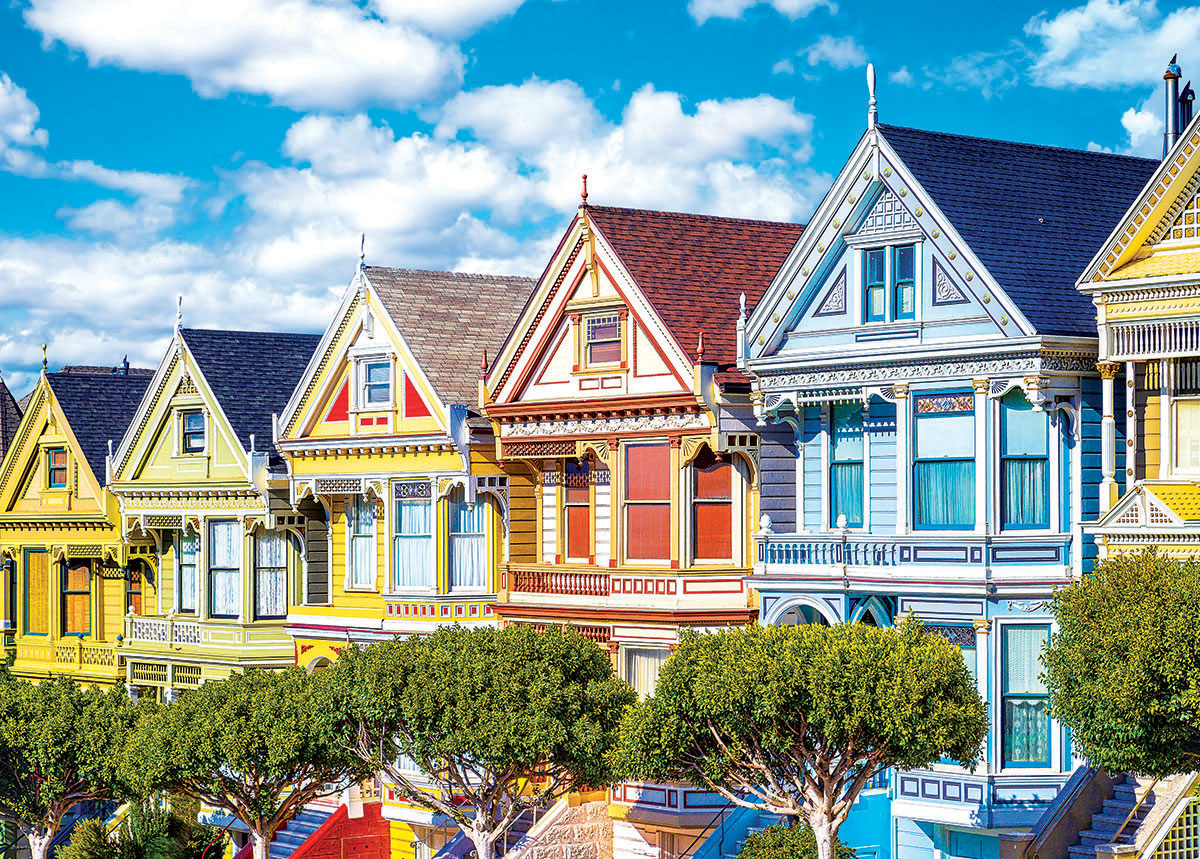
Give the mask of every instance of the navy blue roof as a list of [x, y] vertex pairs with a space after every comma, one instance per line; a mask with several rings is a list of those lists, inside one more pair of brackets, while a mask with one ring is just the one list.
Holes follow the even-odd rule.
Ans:
[[884, 125], [878, 127], [887, 141], [989, 271], [1040, 334], [1096, 336], [1095, 309], [1091, 299], [1078, 293], [1074, 284], [1160, 164], [1157, 160], [971, 137]]
[[138, 408], [152, 377], [149, 371], [132, 372], [128, 374], [111, 373], [105, 374], [80, 372], [64, 371], [47, 374], [46, 378], [94, 476], [101, 485], [105, 484], [105, 460], [110, 439], [115, 447], [119, 445]]
[[256, 450], [274, 453], [271, 416], [282, 413], [321, 339], [320, 335], [184, 328], [179, 333], [198, 365], [245, 450], [250, 450], [250, 435], [254, 434]]

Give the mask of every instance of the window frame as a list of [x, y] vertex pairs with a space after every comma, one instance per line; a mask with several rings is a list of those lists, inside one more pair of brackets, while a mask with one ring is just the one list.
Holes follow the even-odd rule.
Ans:
[[[947, 531], [958, 532], [974, 530], [979, 511], [975, 509], [978, 502], [976, 488], [979, 478], [977, 471], [979, 452], [976, 448], [975, 423], [979, 418], [975, 413], [974, 392], [961, 390], [915, 392], [910, 398], [911, 432], [911, 454], [909, 466], [909, 502], [911, 506], [912, 529], [931, 532]], [[917, 501], [918, 486], [917, 473], [919, 464], [927, 462], [970, 462], [972, 471], [971, 490], [971, 504], [972, 514], [969, 522], [956, 525], [934, 524], [923, 524], [918, 521], [919, 509]], [[920, 425], [923, 419], [945, 414], [965, 414], [970, 416], [971, 423], [972, 457], [918, 457]], [[972, 400], [972, 411], [936, 412], [920, 415], [917, 402], [922, 398], [939, 396], [950, 397], [970, 396]]]
[[[1009, 631], [1016, 629], [1039, 629], [1045, 633], [1045, 642], [1053, 635], [1053, 624], [1043, 621], [1032, 620], [1006, 621], [1000, 625], [999, 668], [997, 682], [999, 708], [996, 721], [998, 732], [997, 753], [1001, 770], [1017, 770], [1054, 769], [1056, 756], [1054, 746], [1055, 722], [1049, 711], [1049, 689], [1041, 693], [1011, 693], [1007, 692], [1008, 678]], [[1011, 699], [1044, 701], [1046, 705], [1045, 723], [1046, 729], [1045, 741], [1046, 757], [1038, 761], [1010, 761], [1006, 741], [1007, 734], [1005, 714], [1006, 704]]]
[[[691, 530], [692, 563], [696, 565], [730, 565], [734, 564], [738, 548], [736, 544], [737, 525], [736, 504], [738, 470], [730, 454], [725, 454], [719, 459], [712, 453], [714, 463], [703, 468], [719, 466], [727, 470], [729, 479], [728, 496], [699, 496], [699, 478], [702, 469], [694, 459], [687, 469], [690, 488], [690, 505], [688, 526]], [[729, 552], [726, 557], [712, 557], [701, 555], [699, 551], [699, 529], [697, 524], [699, 508], [705, 506], [728, 508], [729, 530], [728, 534]]]
[[[70, 457], [67, 447], [60, 445], [45, 448], [46, 477], [45, 484], [46, 489], [56, 491], [65, 491], [69, 489], [70, 483]], [[63, 459], [62, 464], [57, 466], [53, 464], [56, 454], [61, 454]], [[54, 481], [56, 472], [61, 472], [62, 478], [61, 482]]]
[[[241, 533], [240, 523], [235, 519], [210, 519], [207, 523], [207, 543], [205, 557], [205, 567], [208, 599], [207, 616], [212, 619], [225, 620], [235, 620], [241, 617], [244, 600], [244, 585], [242, 581], [242, 569], [245, 565], [245, 554], [244, 537]], [[238, 567], [216, 567], [214, 563], [216, 553], [213, 549], [213, 526], [217, 525], [233, 523], [238, 533]], [[214, 611], [215, 603], [215, 573], [230, 573], [236, 573], [238, 578], [238, 609], [232, 614], [218, 614]]]
[[[675, 520], [675, 511], [671, 489], [676, 477], [671, 468], [672, 446], [669, 440], [641, 439], [624, 443], [621, 448], [622, 464], [621, 499], [621, 554], [624, 562], [631, 565], [660, 567], [669, 566], [672, 560], [669, 534]], [[668, 468], [668, 490], [666, 499], [629, 499], [629, 484], [630, 473], [629, 462], [630, 450], [637, 447], [661, 447], [666, 449]], [[633, 557], [630, 550], [630, 531], [629, 522], [631, 507], [639, 506], [667, 507], [668, 536], [666, 557], [660, 558]]]
[[[208, 420], [204, 409], [180, 409], [179, 414], [180, 439], [179, 444], [180, 454], [185, 456], [200, 455], [206, 454], [208, 449]], [[189, 417], [200, 417], [200, 426], [198, 430], [188, 428], [188, 421]], [[191, 442], [198, 433], [200, 441], [199, 447], [192, 447]]]
[[[130, 563], [126, 569], [125, 590], [125, 600], [126, 616], [132, 611], [132, 598], [136, 595], [139, 602], [139, 609], [134, 616], [143, 616], [144, 602], [145, 575], [143, 571], [144, 567], [140, 562]], [[135, 576], [137, 585], [134, 589]]]
[[[437, 591], [437, 537], [438, 525], [437, 504], [433, 494], [430, 481], [413, 481], [396, 481], [393, 485], [390, 535], [392, 552], [389, 587], [391, 593], [432, 593]], [[398, 560], [400, 555], [398, 542], [403, 539], [413, 540], [424, 539], [428, 541], [428, 567], [422, 573], [429, 584], [420, 585], [402, 584], [399, 580]], [[402, 534], [397, 531], [402, 518], [396, 513], [400, 504], [424, 504], [427, 508], [430, 524], [428, 533], [416, 534]], [[406, 497], [400, 497], [402, 491], [414, 493]], [[404, 491], [403, 487], [413, 487]]]
[[[563, 539], [563, 559], [569, 563], [594, 563], [593, 540], [593, 533], [595, 522], [595, 512], [593, 508], [593, 495], [591, 485], [592, 464], [587, 458], [579, 459], [569, 458], [564, 462], [562, 472], [561, 516]], [[587, 552], [583, 555], [571, 554], [572, 534], [570, 510], [586, 510], [586, 530]], [[571, 486], [570, 467], [574, 462], [579, 470], [575, 473], [582, 475], [583, 486]], [[583, 490], [584, 500], [571, 499], [571, 489]]]
[[[86, 561], [80, 562], [78, 569], [87, 569], [87, 586], [83, 589], [69, 587], [69, 577], [72, 570], [71, 562], [65, 560], [60, 563], [60, 590], [59, 597], [61, 637], [85, 638], [90, 637], [92, 630], [92, 582], [95, 575], [90, 562]], [[81, 597], [86, 597], [87, 631], [68, 631], [68, 602], [70, 597]]]
[[[379, 411], [391, 409], [395, 401], [395, 370], [394, 363], [389, 356], [362, 358], [358, 363], [359, 379], [359, 411]], [[370, 370], [374, 367], [382, 367], [386, 369], [387, 375], [386, 382], [370, 381]], [[386, 386], [386, 391], [383, 400], [371, 401], [371, 391], [381, 386]]]
[[[43, 549], [32, 549], [26, 548], [23, 554], [25, 569], [24, 568], [23, 634], [28, 635], [50, 637], [52, 633], [53, 622], [51, 601], [52, 591], [52, 563], [48, 552]], [[46, 590], [44, 596], [45, 627], [44, 631], [38, 631], [30, 628], [31, 612], [30, 588], [31, 580], [29, 558], [34, 555], [41, 555], [46, 561]]]
[[[193, 531], [192, 536], [188, 537], [189, 529], [181, 529], [175, 540], [175, 575], [177, 587], [176, 608], [179, 613], [183, 614], [198, 615], [200, 610], [200, 596], [201, 592], [200, 579], [202, 537]], [[184, 582], [184, 567], [192, 567], [192, 585], [191, 594], [193, 605], [190, 609], [183, 606]], [[185, 540], [195, 541], [195, 549], [192, 562], [187, 564], [183, 563], [183, 544]]]
[[671, 655], [671, 648], [665, 644], [656, 646], [653, 642], [625, 645], [620, 648], [620, 678], [632, 687], [640, 701], [652, 696], [657, 689], [653, 688], [643, 694], [634, 683], [635, 677], [630, 677], [630, 658], [637, 653], [648, 652], [654, 652], [660, 655], [665, 654], [656, 673], [654, 684], [656, 688], [658, 676]]
[[[283, 529], [258, 531], [253, 537], [253, 584], [254, 620], [281, 620], [287, 617], [290, 602], [289, 591], [291, 568], [291, 534]], [[281, 614], [261, 614], [259, 608], [259, 595], [260, 575], [264, 570], [275, 573], [282, 573], [283, 585], [283, 605]], [[283, 545], [283, 567], [261, 565], [259, 554], [259, 542], [267, 535], [279, 537]]]
[[[863, 323], [882, 322], [889, 322], [887, 261], [888, 257], [887, 246], [874, 248], [865, 248], [862, 256], [863, 312]], [[875, 290], [881, 292], [883, 297], [883, 306], [881, 314], [877, 315], [872, 312], [872, 294]], [[879, 281], [871, 281], [871, 263], [872, 255], [879, 255], [881, 273]]]
[[[866, 424], [862, 406], [854, 403], [831, 403], [829, 409], [828, 462], [828, 485], [829, 489], [828, 510], [828, 527], [832, 529], [837, 528], [837, 519], [840, 511], [835, 509], [836, 485], [834, 474], [835, 466], [857, 464], [859, 468], [860, 498], [860, 506], [857, 523], [847, 517], [847, 529], [861, 529], [866, 528], [868, 503], [866, 474], [868, 453]], [[837, 411], [840, 406], [856, 406], [862, 446], [862, 450], [859, 459], [835, 460], [835, 442], [837, 431]]]
[[[447, 562], [446, 579], [447, 593], [456, 594], [468, 594], [487, 593], [492, 565], [492, 555], [489, 537], [490, 533], [490, 508], [486, 496], [476, 493], [472, 515], [478, 515], [481, 520], [479, 531], [464, 531], [456, 530], [454, 511], [454, 505], [461, 503], [467, 505], [466, 488], [462, 485], [454, 487], [446, 497], [446, 515], [447, 519], [446, 540], [446, 556]], [[481, 584], [455, 584], [455, 542], [456, 538], [478, 538], [478, 542], [482, 545], [483, 580]], [[462, 492], [463, 501], [459, 502], [455, 497]]]
[[[891, 266], [888, 279], [892, 302], [891, 318], [895, 321], [904, 321], [915, 320], [918, 294], [917, 289], [917, 244], [915, 243], [889, 245]], [[899, 256], [902, 251], [908, 251], [912, 253], [912, 273], [911, 278], [901, 280], [898, 274], [899, 266]], [[907, 313], [901, 312], [900, 291], [905, 285], [912, 290], [912, 310]]]
[[[346, 591], [367, 592], [376, 591], [378, 580], [378, 546], [377, 541], [379, 525], [379, 516], [375, 504], [364, 494], [347, 496], [347, 502], [344, 508], [343, 517], [345, 521], [345, 555], [347, 560], [344, 587]], [[354, 548], [356, 540], [369, 540], [371, 547], [370, 554], [370, 584], [362, 584], [356, 580], [357, 569], [355, 560], [357, 556]], [[350, 505], [368, 505], [371, 509], [372, 514], [370, 531], [362, 533], [356, 531], [358, 519], [357, 511], [353, 517], [350, 513]]]
[[[582, 365], [586, 368], [612, 368], [621, 366], [624, 354], [624, 326], [620, 310], [615, 309], [608, 311], [596, 312], [580, 316], [580, 323], [582, 330]], [[617, 357], [611, 360], [603, 361], [592, 361], [592, 346], [616, 343]], [[611, 318], [616, 329], [616, 336], [592, 339], [592, 328], [594, 323], [598, 327], [600, 322], [606, 322]]]
[[[1020, 389], [1016, 388], [998, 400], [999, 421], [996, 454], [998, 458], [997, 484], [998, 500], [997, 519], [1001, 532], [1029, 531], [1050, 531], [1054, 524], [1055, 494], [1054, 490], [1055, 474], [1053, 463], [1055, 437], [1053, 433], [1049, 413], [1044, 410], [1046, 455], [1042, 456], [1019, 454], [1010, 455], [1005, 453], [1007, 434], [1008, 414], [1011, 408], [1005, 401], [1012, 394], [1020, 394]], [[1006, 521], [1007, 487], [1005, 477], [1005, 463], [1009, 461], [1041, 461], [1045, 463], [1045, 480], [1046, 484], [1045, 501], [1043, 506], [1044, 524], [1034, 523], [1010, 523]]]

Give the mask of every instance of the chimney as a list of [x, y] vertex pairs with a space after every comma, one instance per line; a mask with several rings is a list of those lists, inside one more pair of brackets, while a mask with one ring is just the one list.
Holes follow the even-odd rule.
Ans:
[[1195, 94], [1189, 81], [1184, 87], [1178, 98], [1178, 108], [1179, 112], [1178, 129], [1181, 136], [1193, 118], [1193, 113]]
[[120, 375], [124, 376], [128, 376], [130, 367], [127, 355], [122, 360]]
[[1164, 159], [1179, 137], [1180, 131], [1180, 110], [1179, 81], [1181, 77], [1181, 70], [1177, 62], [1177, 54], [1172, 57], [1163, 76], [1166, 86], [1165, 112], [1166, 128], [1164, 135], [1164, 146], [1163, 155]]

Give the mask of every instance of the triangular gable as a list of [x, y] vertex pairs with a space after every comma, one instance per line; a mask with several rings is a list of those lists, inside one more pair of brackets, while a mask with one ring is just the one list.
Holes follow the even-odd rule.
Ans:
[[[103, 492], [100, 479], [93, 473], [64, 412], [59, 406], [44, 375], [40, 380], [18, 427], [13, 441], [0, 464], [0, 514], [73, 514], [104, 513]], [[61, 447], [67, 451], [66, 484], [62, 489], [51, 488], [47, 479], [48, 451]]]
[[[1183, 210], [1188, 209], [1195, 215], [1200, 182], [1200, 113], [1193, 119], [1096, 254], [1077, 282], [1080, 287], [1112, 279], [1126, 279], [1143, 275], [1132, 264], [1152, 254], [1156, 248], [1173, 249], [1189, 245], [1200, 247], [1200, 231], [1188, 236], [1189, 222]], [[1145, 272], [1149, 277], [1175, 273], [1152, 270]]]
[[[920, 240], [928, 252], [921, 267], [919, 288], [926, 290], [926, 299], [941, 320], [970, 316], [979, 326], [972, 336], [1021, 337], [1037, 332], [980, 261], [936, 203], [906, 167], [883, 135], [870, 131], [863, 136], [751, 316], [746, 326], [747, 354], [751, 359], [775, 353], [793, 331], [819, 332], [831, 328], [851, 328], [862, 325], [862, 281], [854, 267], [848, 267], [848, 253], [871, 244]], [[844, 345], [830, 342], [829, 349], [841, 349]]]
[[627, 396], [665, 396], [692, 393], [692, 363], [634, 279], [619, 254], [588, 216], [586, 207], [577, 214], [527, 306], [490, 370], [488, 388], [495, 405], [506, 405], [523, 402], [607, 400]]
[[[1165, 527], [1184, 527], [1184, 520], [1174, 513], [1166, 503], [1155, 495], [1151, 487], [1142, 485], [1127, 493], [1092, 527], [1101, 532], [1149, 529]], [[1188, 487], [1194, 491], [1197, 487]]]
[[[449, 414], [366, 274], [360, 272], [355, 276], [280, 420], [280, 441], [298, 441], [302, 439], [346, 439], [367, 436], [398, 436], [445, 435], [449, 433]], [[387, 367], [387, 394], [385, 402], [367, 403], [364, 393], [368, 365], [381, 364]]]

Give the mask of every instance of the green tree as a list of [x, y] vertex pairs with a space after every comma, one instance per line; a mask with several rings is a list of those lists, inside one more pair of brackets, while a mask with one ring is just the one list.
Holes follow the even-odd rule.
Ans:
[[29, 843], [33, 859], [44, 859], [49, 846], [59, 830], [63, 817], [79, 803], [113, 799], [125, 793], [120, 777], [123, 753], [137, 720], [137, 709], [122, 689], [101, 690], [76, 685], [71, 679], [61, 676], [37, 684], [10, 678], [0, 681], [0, 809], [14, 821]]
[[71, 843], [56, 852], [57, 859], [203, 859], [206, 853], [215, 858], [223, 855], [227, 836], [221, 829], [201, 824], [197, 821], [197, 808], [189, 801], [180, 806], [159, 804], [151, 801], [136, 801], [123, 821], [110, 833], [102, 820], [85, 820], [72, 833]]
[[606, 762], [623, 713], [635, 696], [629, 686], [615, 677], [608, 654], [574, 631], [552, 628], [541, 635], [525, 624], [502, 629], [445, 627], [424, 638], [416, 636], [344, 651], [327, 673], [335, 699], [327, 709], [334, 732], [374, 770], [384, 772], [408, 801], [449, 817], [474, 844], [479, 859], [492, 859], [495, 843], [519, 815], [532, 808], [544, 808], [565, 793], [579, 787], [607, 785], [612, 780]]
[[276, 832], [316, 797], [366, 775], [365, 769], [321, 728], [319, 675], [311, 676], [298, 667], [280, 671], [253, 669], [181, 694], [178, 699], [142, 721], [131, 743], [131, 781], [139, 785], [143, 796], [156, 789], [180, 793], [228, 811], [249, 830], [255, 859], [265, 859]]
[[715, 792], [737, 805], [803, 819], [813, 829], [820, 859], [833, 859], [836, 834], [856, 798], [873, 776], [891, 767], [914, 768], [926, 766], [948, 756], [970, 767], [977, 760], [988, 725], [984, 707], [958, 650], [939, 636], [925, 634], [919, 622], [910, 620], [891, 630], [856, 624], [771, 627], [753, 626], [704, 635], [685, 633], [678, 648], [660, 671], [655, 694], [632, 709], [625, 719], [616, 765], [624, 777], [684, 781]]
[[1052, 711], [1057, 719], [1071, 728], [1073, 738], [1091, 762], [1110, 772], [1134, 772], [1158, 777], [1200, 769], [1200, 562], [1182, 563], [1149, 551], [1110, 559], [1098, 565], [1093, 574], [1057, 590], [1051, 604], [1058, 626], [1044, 658]]
[[[805, 824], [795, 825], [775, 824], [748, 836], [738, 854], [736, 859], [818, 859], [818, 849], [816, 837], [812, 829]], [[857, 859], [854, 850], [839, 840], [835, 846], [835, 859]]]

